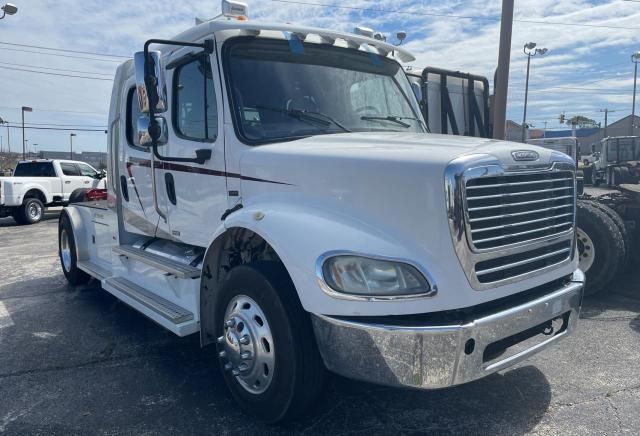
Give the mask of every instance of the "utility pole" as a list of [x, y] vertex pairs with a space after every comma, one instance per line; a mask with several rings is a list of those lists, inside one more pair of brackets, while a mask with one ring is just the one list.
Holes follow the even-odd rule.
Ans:
[[23, 106], [21, 107], [22, 121], [22, 130], [23, 150], [23, 160], [27, 159], [26, 158], [26, 145], [25, 134], [24, 117], [24, 113], [27, 112], [32, 112], [33, 109], [30, 107]]
[[77, 135], [74, 133], [70, 133], [70, 160], [73, 160], [73, 137]]
[[635, 112], [636, 90], [637, 75], [638, 67], [638, 63], [640, 60], [640, 51], [635, 53], [631, 57], [631, 59], [634, 64], [634, 76], [633, 95], [632, 110], [630, 126], [630, 136], [634, 136], [635, 118]]
[[514, 8], [514, 0], [503, 0], [502, 5], [502, 9], [499, 50], [498, 64], [494, 86], [495, 95], [494, 104], [494, 120], [493, 139], [505, 139], [506, 117], [506, 109], [508, 89], [510, 59]]
[[607, 132], [608, 126], [608, 113], [615, 112], [617, 111], [615, 110], [610, 110], [607, 108], [599, 110], [599, 112], [604, 112], [605, 116], [604, 117], [604, 127], [603, 138], [607, 138], [608, 136]]

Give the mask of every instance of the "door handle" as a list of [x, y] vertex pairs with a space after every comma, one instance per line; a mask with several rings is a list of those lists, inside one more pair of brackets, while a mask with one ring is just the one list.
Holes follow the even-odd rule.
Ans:
[[65, 181], [65, 184], [69, 184], [72, 182], [70, 181]]
[[165, 173], [165, 180], [167, 196], [169, 200], [173, 205], [177, 205], [177, 200], [176, 196], [174, 179], [172, 173]]
[[91, 182], [87, 181], [84, 181], [84, 184], [88, 184]]

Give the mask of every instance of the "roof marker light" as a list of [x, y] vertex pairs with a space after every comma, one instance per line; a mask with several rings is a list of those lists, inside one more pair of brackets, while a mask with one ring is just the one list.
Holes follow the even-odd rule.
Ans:
[[234, 0], [222, 0], [222, 15], [226, 17], [239, 19], [240, 20], [246, 20], [249, 15], [249, 8], [247, 3], [242, 2]]
[[373, 29], [362, 26], [356, 26], [353, 32], [359, 35], [371, 38], [375, 37], [374, 36], [374, 31]]

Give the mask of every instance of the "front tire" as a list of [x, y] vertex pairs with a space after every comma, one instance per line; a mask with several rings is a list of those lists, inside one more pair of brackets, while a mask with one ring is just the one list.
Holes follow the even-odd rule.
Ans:
[[92, 277], [77, 267], [76, 244], [72, 225], [66, 213], [63, 213], [60, 218], [58, 235], [59, 245], [59, 256], [63, 272], [67, 280], [72, 286], [76, 286], [87, 283]]
[[276, 262], [261, 262], [238, 266], [231, 270], [222, 287], [217, 304], [216, 331], [219, 363], [226, 383], [232, 395], [242, 409], [266, 422], [273, 423], [293, 419], [309, 409], [320, 394], [325, 371], [316, 344], [308, 314], [302, 309], [295, 289], [284, 267]]

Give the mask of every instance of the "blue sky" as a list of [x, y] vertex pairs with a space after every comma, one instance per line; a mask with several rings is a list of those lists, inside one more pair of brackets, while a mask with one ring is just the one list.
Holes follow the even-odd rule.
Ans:
[[[163, 0], [113, 1], [95, 0], [12, 0], [20, 9], [18, 14], [0, 21], [0, 117], [11, 122], [20, 122], [20, 105], [32, 106], [35, 112], [26, 115], [27, 122], [82, 126], [92, 130], [106, 127], [112, 76], [121, 58], [58, 52], [58, 56], [47, 55], [45, 50], [2, 44], [14, 43], [127, 56], [140, 49], [145, 40], [152, 37], [168, 38], [193, 25], [194, 17], [212, 17], [220, 11], [216, 0], [181, 2]], [[608, 1], [550, 0], [517, 0], [512, 45], [508, 116], [520, 123], [522, 116], [526, 62], [522, 49], [524, 42], [533, 41], [550, 50], [544, 57], [533, 59], [527, 119], [537, 127], [558, 128], [558, 115], [564, 111], [569, 116], [580, 114], [602, 121], [604, 117], [600, 109], [611, 108], [610, 122], [631, 113], [633, 67], [630, 54], [640, 49], [640, 2], [617, 0]], [[446, 2], [391, 0], [249, 0], [251, 19], [275, 22], [289, 22], [350, 31], [357, 25], [364, 25], [391, 35], [402, 29], [408, 32], [406, 45], [417, 57], [416, 66], [433, 66], [471, 72], [492, 78], [497, 59], [501, 1], [451, 0]], [[36, 143], [38, 150], [68, 150], [69, 131], [28, 130], [29, 148]], [[85, 132], [77, 130], [73, 149], [91, 151], [106, 150], [106, 134], [99, 132]], [[94, 80], [38, 74], [15, 69], [29, 69], [64, 74], [89, 76], [108, 80]], [[21, 146], [20, 130], [11, 130], [12, 151]], [[6, 149], [6, 128], [0, 128]]]

